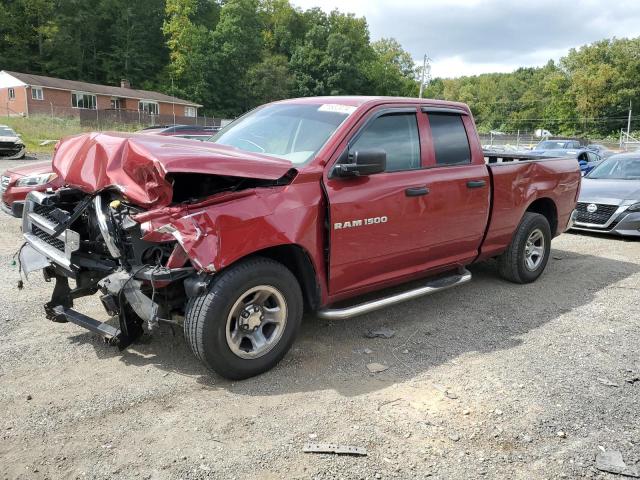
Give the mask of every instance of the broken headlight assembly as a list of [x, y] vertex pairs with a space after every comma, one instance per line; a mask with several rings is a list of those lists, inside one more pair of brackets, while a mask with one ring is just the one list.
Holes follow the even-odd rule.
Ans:
[[20, 187], [37, 186], [46, 184], [54, 180], [57, 176], [54, 172], [36, 175], [19, 178], [16, 183], [16, 187]]

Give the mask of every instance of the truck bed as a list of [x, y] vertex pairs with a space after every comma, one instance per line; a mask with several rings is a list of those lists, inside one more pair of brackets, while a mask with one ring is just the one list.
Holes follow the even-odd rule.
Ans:
[[552, 226], [552, 235], [556, 236], [563, 232], [577, 201], [581, 177], [578, 162], [573, 158], [564, 157], [556, 158], [544, 158], [500, 153], [496, 161], [487, 163], [491, 184], [491, 215], [479, 259], [489, 258], [500, 252], [510, 241], [515, 230], [527, 209], [534, 199], [538, 197], [541, 207], [555, 209], [556, 224]]

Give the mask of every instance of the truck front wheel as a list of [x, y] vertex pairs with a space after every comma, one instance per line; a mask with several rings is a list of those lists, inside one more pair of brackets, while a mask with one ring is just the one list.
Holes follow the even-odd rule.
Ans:
[[511, 243], [505, 252], [498, 257], [498, 267], [500, 275], [511, 282], [524, 284], [533, 282], [541, 275], [545, 268], [550, 255], [551, 233], [548, 220], [541, 214], [526, 212], [512, 239]]
[[290, 348], [301, 323], [303, 304], [301, 289], [294, 275], [283, 265], [268, 258], [253, 258], [230, 267], [216, 276], [206, 293], [190, 299], [187, 305], [184, 326], [185, 336], [194, 354], [211, 369], [226, 378], [236, 380], [248, 378], [267, 371], [278, 363]]

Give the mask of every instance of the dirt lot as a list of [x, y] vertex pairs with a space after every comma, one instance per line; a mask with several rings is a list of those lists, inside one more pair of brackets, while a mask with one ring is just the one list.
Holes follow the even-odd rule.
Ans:
[[[20, 244], [19, 220], [0, 214], [0, 405], [0, 478], [192, 479], [369, 478], [616, 478], [595, 469], [594, 457], [601, 449], [621, 451], [628, 466], [640, 462], [640, 301], [640, 242], [567, 233], [553, 242], [553, 257], [545, 274], [535, 285], [517, 286], [499, 280], [492, 262], [471, 267], [475, 279], [465, 286], [348, 321], [333, 323], [306, 317], [299, 340], [277, 369], [248, 381], [231, 383], [206, 371], [192, 356], [180, 333], [167, 331], [121, 352], [74, 325], [46, 322], [42, 308], [52, 288], [34, 273], [20, 292], [16, 287], [19, 277], [11, 257]], [[366, 447], [367, 457], [306, 454], [301, 451], [306, 442], [328, 442]], [[97, 297], [77, 302], [78, 310], [104, 318]], [[366, 330], [386, 326], [396, 331], [392, 339], [365, 338]], [[372, 375], [365, 366], [373, 361], [389, 366], [389, 370]]]

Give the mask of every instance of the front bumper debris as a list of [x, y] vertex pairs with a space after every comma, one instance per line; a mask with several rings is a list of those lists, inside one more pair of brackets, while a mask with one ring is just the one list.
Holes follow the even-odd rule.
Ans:
[[[77, 202], [72, 211], [57, 208], [56, 195], [32, 191], [27, 197], [23, 219], [23, 234], [26, 241], [20, 252], [20, 269], [26, 275], [42, 268], [46, 281], [54, 280], [55, 284], [50, 301], [45, 304], [45, 312], [48, 319], [55, 322], [71, 322], [105, 337], [109, 343], [125, 348], [142, 335], [145, 323], [149, 331], [153, 331], [161, 322], [174, 323], [173, 298], [165, 293], [155, 296], [156, 290], [177, 282], [184, 282], [191, 277], [197, 277], [194, 268], [178, 261], [173, 268], [168, 259], [167, 266], [146, 264], [141, 255], [132, 255], [126, 262], [110, 259], [105, 255], [94, 259], [89, 252], [81, 251], [81, 237], [89, 236], [84, 225], [75, 223], [88, 208], [96, 215], [97, 235], [102, 237], [108, 247], [113, 234], [104, 214], [100, 195], [88, 196]], [[110, 325], [89, 317], [73, 309], [74, 299], [101, 292], [101, 300], [109, 316], [118, 318], [119, 328]], [[113, 257], [120, 254], [114, 241], [109, 251]], [[75, 289], [70, 286], [69, 278], [75, 279]]]
[[[69, 220], [69, 214], [48, 205], [47, 199], [50, 195], [35, 191], [29, 193], [25, 202], [22, 225], [23, 235], [28, 244], [34, 249], [58, 265], [69, 271], [71, 270], [71, 255], [80, 248], [79, 234], [71, 229], [65, 229], [59, 233], [60, 225]], [[54, 218], [58, 218], [57, 222]]]
[[53, 308], [53, 311], [59, 321], [70, 322], [80, 326], [88, 330], [101, 335], [104, 337], [106, 342], [113, 345], [120, 346], [122, 339], [122, 331], [118, 328], [112, 326], [104, 322], [101, 322], [85, 315], [71, 308], [66, 308], [62, 306], [58, 306]]

